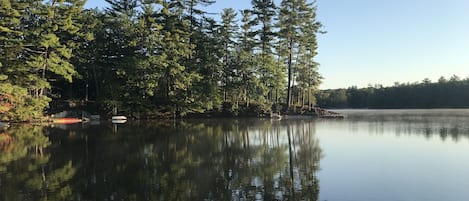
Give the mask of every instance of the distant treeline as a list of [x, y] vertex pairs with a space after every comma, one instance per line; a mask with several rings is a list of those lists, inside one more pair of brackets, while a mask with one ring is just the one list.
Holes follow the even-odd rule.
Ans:
[[396, 83], [391, 87], [384, 87], [380, 85], [371, 86], [364, 88], [351, 87], [347, 89], [324, 90], [319, 92], [316, 96], [318, 105], [327, 108], [458, 108], [469, 107], [469, 78], [461, 80], [458, 76], [453, 76], [448, 80], [442, 77], [436, 82], [432, 82], [428, 79], [423, 80], [422, 82], [402, 84]]

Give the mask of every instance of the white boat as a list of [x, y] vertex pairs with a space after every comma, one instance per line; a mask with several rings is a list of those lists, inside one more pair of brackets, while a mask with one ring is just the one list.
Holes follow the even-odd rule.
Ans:
[[112, 116], [112, 120], [111, 118], [112, 123], [118, 124], [125, 123], [126, 123], [127, 119], [127, 117], [123, 116]]
[[127, 120], [127, 117], [125, 116], [112, 116], [112, 120]]
[[127, 122], [127, 120], [112, 120], [111, 122], [114, 124], [122, 124]]

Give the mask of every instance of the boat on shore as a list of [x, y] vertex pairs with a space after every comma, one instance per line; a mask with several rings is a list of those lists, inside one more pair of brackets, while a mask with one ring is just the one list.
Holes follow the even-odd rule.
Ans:
[[83, 120], [79, 118], [53, 118], [52, 121], [52, 123], [59, 124], [70, 124], [81, 123]]
[[113, 124], [114, 123], [118, 124], [122, 123], [126, 123], [127, 121], [127, 117], [125, 116], [112, 116], [111, 120]]
[[112, 120], [127, 120], [127, 117], [125, 116], [112, 116]]

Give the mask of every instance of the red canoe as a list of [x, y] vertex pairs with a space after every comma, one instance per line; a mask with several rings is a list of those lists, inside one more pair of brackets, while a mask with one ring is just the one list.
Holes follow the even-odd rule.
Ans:
[[54, 123], [59, 124], [71, 124], [78, 123], [82, 122], [82, 120], [78, 118], [55, 118], [51, 121]]

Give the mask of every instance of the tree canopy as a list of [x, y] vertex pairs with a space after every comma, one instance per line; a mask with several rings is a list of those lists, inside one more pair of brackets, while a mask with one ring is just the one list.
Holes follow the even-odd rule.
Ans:
[[[211, 0], [105, 0], [110, 6], [104, 9], [83, 9], [84, 0], [68, 0], [63, 1], [2, 1], [0, 7], [0, 111], [2, 120], [23, 121], [38, 119], [46, 112], [54, 109], [57, 103], [65, 100], [98, 105], [105, 112], [117, 111], [138, 117], [144, 115], [168, 114], [183, 116], [187, 114], [226, 110], [236, 115], [243, 110], [254, 110], [260, 112], [268, 112], [283, 105], [290, 106], [292, 98], [303, 99], [298, 104], [314, 105], [314, 94], [321, 78], [317, 71], [318, 65], [314, 60], [317, 48], [316, 36], [321, 26], [316, 19], [314, 3], [297, 0], [284, 0], [279, 8], [270, 0], [252, 0], [252, 7], [238, 12], [232, 9], [224, 9], [218, 22], [204, 8], [216, 2]], [[285, 103], [287, 91], [289, 99]]]

